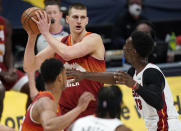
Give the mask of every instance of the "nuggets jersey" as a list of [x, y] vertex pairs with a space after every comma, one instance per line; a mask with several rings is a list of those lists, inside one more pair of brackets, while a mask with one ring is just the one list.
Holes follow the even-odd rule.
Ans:
[[[61, 108], [64, 107], [68, 110], [64, 112], [62, 112], [63, 114], [72, 109], [77, 105], [78, 100], [80, 96], [83, 92], [88, 91], [94, 94], [95, 98], [97, 98], [97, 94], [99, 90], [103, 85], [103, 83], [95, 82], [96, 81], [85, 80], [85, 79], [75, 83], [71, 83], [72, 78], [71, 80], [69, 77], [67, 84], [67, 88], [65, 88], [62, 94], [60, 101]], [[61, 60], [64, 64], [64, 67], [67, 69], [75, 69], [79, 70], [83, 72], [105, 72], [105, 60], [100, 60], [96, 59], [89, 55], [79, 58], [74, 59], [69, 61], [65, 61], [62, 57], [57, 54], [56, 53], [56, 58]], [[88, 109], [84, 112], [82, 116], [94, 114], [96, 110], [96, 101], [90, 103]], [[69, 46], [71, 46], [71, 37], [70, 35], [68, 36], [63, 38], [62, 41], [64, 43]], [[85, 36], [90, 34], [89, 31]], [[88, 111], [89, 109], [89, 113], [85, 113]], [[63, 110], [65, 109], [61, 109], [61, 111]], [[89, 108], [91, 107], [92, 109]]]
[[[46, 91], [47, 92], [40, 92], [34, 99], [32, 103], [29, 107], [27, 111], [23, 120], [23, 122], [20, 128], [20, 131], [43, 131], [43, 128], [40, 123], [37, 122], [33, 120], [31, 115], [32, 113], [32, 108], [35, 102], [39, 99], [43, 97], [48, 97], [53, 100], [55, 100], [55, 99], [51, 93]], [[58, 106], [57, 112], [57, 116], [61, 115], [60, 114], [60, 109]]]
[[0, 62], [3, 63], [3, 58], [5, 53], [5, 49], [6, 35], [5, 19], [1, 16], [0, 17]]
[[[173, 104], [173, 100], [172, 96], [171, 91], [167, 82], [164, 76], [165, 75], [163, 75], [165, 83], [165, 86], [163, 90], [162, 97], [164, 101], [164, 105], [161, 110], [157, 110], [153, 107], [146, 103], [146, 101], [137, 93], [133, 90], [133, 95], [138, 112], [140, 113], [145, 122], [146, 128], [148, 128], [149, 131], [168, 131], [169, 126], [168, 121], [170, 119], [176, 119], [178, 118], [178, 114]], [[147, 64], [145, 68], [139, 73], [136, 76], [136, 71], [134, 74], [133, 79], [138, 82], [142, 87], [143, 85], [143, 74], [147, 68], [153, 68], [159, 71], [163, 74], [161, 70], [156, 65], [152, 64]]]
[[91, 116], [87, 116], [79, 119], [73, 124], [72, 131], [115, 131], [115, 129], [119, 126], [124, 124], [120, 121], [120, 120], [116, 118], [112, 119], [106, 119], [100, 118], [90, 115]]

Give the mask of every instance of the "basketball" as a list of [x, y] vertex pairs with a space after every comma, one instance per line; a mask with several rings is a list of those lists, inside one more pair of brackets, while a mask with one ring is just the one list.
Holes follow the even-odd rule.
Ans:
[[21, 22], [23, 26], [23, 27], [26, 31], [30, 31], [34, 34], [39, 34], [40, 33], [38, 27], [35, 22], [31, 19], [32, 17], [36, 19], [37, 21], [37, 17], [35, 13], [35, 12], [39, 10], [42, 11], [44, 10], [37, 7], [32, 7], [27, 9], [22, 13], [21, 20]]

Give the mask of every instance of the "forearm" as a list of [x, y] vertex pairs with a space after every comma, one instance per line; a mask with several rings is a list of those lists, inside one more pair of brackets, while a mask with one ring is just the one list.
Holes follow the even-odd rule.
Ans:
[[76, 118], [81, 113], [81, 109], [77, 107], [75, 108], [69, 112], [64, 115], [62, 115], [60, 116], [49, 120], [46, 125], [48, 126], [46, 128], [45, 126], [45, 131], [49, 131], [56, 130], [56, 131], [58, 130], [62, 130], [68, 127]]
[[35, 76], [34, 72], [30, 72], [32, 73], [28, 73], [29, 84], [30, 92], [30, 96], [32, 100], [35, 98], [35, 97], [39, 92], [36, 87], [35, 80]]
[[28, 40], [27, 45], [25, 49], [24, 58], [24, 65], [23, 66], [25, 71], [28, 72], [33, 72], [34, 67], [33, 67], [35, 63], [35, 54], [34, 49], [35, 45], [36, 37], [31, 37], [31, 40], [28, 36]]
[[114, 73], [112, 72], [82, 72], [83, 74], [84, 79], [92, 80], [95, 81], [107, 84], [115, 84], [114, 75]]
[[49, 45], [54, 49], [56, 53], [60, 55], [62, 58], [66, 60], [69, 59], [69, 56], [67, 55], [70, 50], [67, 49], [67, 46], [62, 43], [53, 37], [50, 33], [47, 33], [43, 35], [46, 39]]
[[154, 85], [150, 85], [147, 87], [143, 87], [140, 85], [139, 85], [136, 91], [148, 104], [152, 106], [158, 110], [160, 110], [163, 106], [164, 102], [162, 96], [162, 91], [158, 89], [160, 88], [158, 87], [157, 87]]

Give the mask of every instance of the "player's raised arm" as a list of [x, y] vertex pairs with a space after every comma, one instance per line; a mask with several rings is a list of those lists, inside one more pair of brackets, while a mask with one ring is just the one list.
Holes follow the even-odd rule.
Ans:
[[23, 66], [25, 71], [27, 72], [31, 72], [39, 69], [42, 62], [46, 59], [54, 56], [54, 51], [49, 47], [48, 47], [39, 53], [40, 54], [35, 55], [34, 49], [35, 47], [35, 43], [37, 36], [36, 34], [31, 34], [31, 32], [27, 32], [28, 34], [28, 39], [27, 44], [25, 49], [24, 58], [24, 64]]

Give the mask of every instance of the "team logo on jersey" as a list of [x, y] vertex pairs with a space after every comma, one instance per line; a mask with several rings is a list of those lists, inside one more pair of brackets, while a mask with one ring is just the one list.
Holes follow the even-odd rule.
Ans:
[[[64, 66], [66, 70], [67, 69], [74, 69], [78, 70], [82, 72], [86, 72], [86, 71], [83, 67], [76, 63], [68, 64], [70, 63], [65, 62]], [[71, 78], [69, 79], [68, 77], [67, 83], [67, 87], [74, 87], [80, 85], [79, 82], [72, 82], [75, 80]]]

